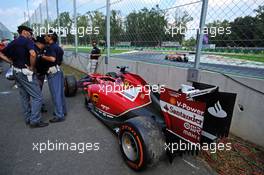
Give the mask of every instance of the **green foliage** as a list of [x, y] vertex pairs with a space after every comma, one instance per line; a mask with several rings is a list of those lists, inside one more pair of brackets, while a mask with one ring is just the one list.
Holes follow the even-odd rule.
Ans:
[[[186, 39], [184, 34], [177, 34], [173, 36], [165, 32], [165, 28], [172, 27], [178, 27], [180, 26], [187, 29], [187, 24], [194, 19], [185, 11], [179, 14], [179, 12], [175, 11], [175, 16], [173, 20], [168, 20], [166, 12], [160, 9], [158, 5], [154, 8], [148, 9], [147, 7], [140, 10], [131, 12], [124, 17], [122, 16], [120, 11], [112, 10], [110, 19], [111, 29], [111, 45], [115, 46], [120, 42], [131, 42], [131, 46], [138, 47], [160, 47], [163, 41], [179, 42], [183, 46], [191, 48], [195, 46], [196, 39], [192, 37], [188, 39]], [[216, 47], [264, 47], [264, 6], [259, 6], [258, 9], [254, 10], [256, 16], [250, 16], [238, 17], [232, 21], [225, 20], [221, 21], [217, 20], [207, 24], [207, 28], [214, 28], [218, 29], [221, 27], [225, 29], [230, 28], [231, 34], [225, 30], [223, 34], [215, 34], [211, 32], [209, 35], [209, 44], [216, 44]], [[79, 45], [88, 46], [95, 38], [103, 47], [106, 39], [106, 17], [102, 12], [96, 11], [89, 11], [82, 15], [78, 13], [77, 22], [77, 26], [87, 28], [93, 33], [82, 36], [79, 35]], [[60, 15], [60, 22], [61, 26], [70, 30], [74, 24], [69, 12], [62, 12]], [[67, 37], [62, 37], [62, 42], [65, 44], [74, 44], [74, 35], [68, 33]], [[51, 23], [52, 27], [57, 25], [57, 19]], [[96, 27], [99, 29], [99, 34], [95, 34], [94, 31]]]
[[256, 16], [252, 16], [238, 17], [237, 18], [230, 22], [226, 20], [222, 21], [215, 21], [211, 23], [207, 24], [207, 27], [213, 27], [211, 26], [220, 27], [225, 27], [223, 28], [230, 27], [231, 29], [231, 34], [227, 34], [226, 31], [224, 34], [220, 35], [219, 34], [215, 36], [209, 35], [209, 43], [214, 44], [218, 47], [264, 47], [264, 6], [259, 6], [258, 9], [254, 10], [255, 13], [256, 11]]

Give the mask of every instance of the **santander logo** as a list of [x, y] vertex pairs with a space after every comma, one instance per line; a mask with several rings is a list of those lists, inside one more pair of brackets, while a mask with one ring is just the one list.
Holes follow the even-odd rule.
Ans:
[[209, 113], [215, 117], [219, 118], [223, 118], [227, 117], [227, 115], [226, 111], [223, 110], [221, 105], [219, 101], [217, 101], [213, 107], [209, 107], [208, 110]]

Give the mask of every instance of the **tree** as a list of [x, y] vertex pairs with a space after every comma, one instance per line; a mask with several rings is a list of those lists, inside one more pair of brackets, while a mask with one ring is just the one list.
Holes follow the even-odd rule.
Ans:
[[187, 11], [183, 11], [183, 13], [179, 12], [181, 11], [176, 11], [174, 17], [173, 22], [167, 25], [168, 28], [172, 27], [172, 31], [173, 29], [175, 33], [176, 33], [178, 29], [178, 33], [172, 36], [171, 33], [167, 33], [165, 37], [165, 40], [168, 41], [175, 41], [181, 43], [179, 44], [183, 44], [183, 39], [184, 41], [185, 35], [184, 30], [181, 31], [183, 31], [181, 34], [180, 30], [183, 29], [185, 29], [186, 32], [188, 29], [186, 24], [194, 19], [189, 15]]
[[[219, 47], [223, 47], [232, 46], [233, 44], [234, 43], [230, 40], [232, 32], [233, 32], [232, 30], [231, 23], [230, 25], [229, 21], [225, 20], [223, 21], [217, 20], [207, 24], [206, 26], [206, 30], [203, 31], [208, 35], [209, 44], [214, 44]], [[231, 33], [229, 32], [230, 30], [231, 32]]]
[[257, 43], [257, 46], [264, 47], [264, 30], [263, 32], [264, 26], [264, 4], [263, 6], [259, 6], [258, 9], [254, 10], [257, 14], [256, 15], [256, 32], [253, 34], [255, 34], [255, 38], [258, 38], [259, 39]]
[[238, 47], [255, 47], [256, 45], [255, 41], [254, 43], [255, 36], [254, 38], [254, 34], [256, 27], [255, 18], [251, 16], [246, 16], [244, 17], [239, 17], [237, 18], [232, 22], [230, 24], [232, 30], [231, 37], [230, 37], [234, 44], [233, 46]]
[[264, 26], [264, 6], [259, 6], [258, 9], [254, 10], [256, 12], [256, 16], [252, 16], [238, 17], [233, 20], [235, 21], [228, 22], [227, 20], [221, 21], [215, 21], [211, 23], [207, 24], [207, 27], [225, 27], [223, 28], [230, 27], [231, 29], [231, 34], [224, 33], [223, 35], [217, 35], [214, 37], [211, 35], [209, 35], [209, 43], [217, 44], [215, 45], [218, 47], [226, 47], [230, 46], [235, 47], [264, 47], [264, 30], [263, 32]]
[[111, 27], [111, 42], [115, 45], [117, 42], [122, 40], [121, 37], [124, 36], [124, 31], [122, 27], [122, 19], [120, 15], [120, 11], [112, 10], [111, 13], [110, 23]]
[[[65, 37], [63, 34], [61, 38], [62, 42], [62, 43], [67, 44], [73, 44], [74, 38], [74, 36], [70, 34], [71, 29], [73, 25], [73, 22], [70, 16], [69, 12], [63, 12], [59, 14], [60, 25], [61, 29], [65, 29], [65, 33], [62, 33], [67, 35]], [[57, 23], [58, 19], [55, 19], [53, 23], [55, 25], [53, 26], [57, 25]]]
[[156, 46], [160, 45], [161, 41], [164, 36], [165, 31], [164, 26], [166, 26], [167, 22], [164, 15], [161, 10], [159, 10], [157, 6], [156, 8], [149, 9], [145, 8], [144, 8], [137, 12], [135, 11], [131, 12], [126, 18], [125, 27], [126, 34], [128, 41], [132, 41], [132, 45], [139, 46]]
[[87, 12], [88, 18], [93, 29], [98, 28], [99, 30], [99, 34], [94, 34], [94, 33], [88, 37], [90, 37], [90, 43], [91, 41], [91, 40], [95, 39], [100, 40], [105, 40], [106, 38], [106, 19], [105, 15], [102, 14], [104, 13], [97, 11], [93, 11], [95, 12]]
[[[88, 17], [86, 15], [82, 15], [78, 14], [77, 17], [77, 25], [79, 32], [78, 30], [78, 35], [79, 41], [78, 39], [79, 45], [87, 45], [85, 44], [89, 43], [89, 37], [88, 39], [89, 34], [92, 32], [89, 27], [91, 27], [88, 24]], [[89, 33], [87, 32], [91, 32]]]
[[196, 39], [193, 37], [192, 37], [188, 39], [183, 41], [182, 45], [188, 47], [195, 47], [196, 43]]

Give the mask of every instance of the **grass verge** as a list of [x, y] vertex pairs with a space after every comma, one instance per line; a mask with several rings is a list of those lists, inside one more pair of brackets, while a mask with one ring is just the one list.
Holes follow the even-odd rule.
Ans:
[[64, 73], [64, 75], [70, 74], [74, 75], [77, 79], [78, 80], [82, 77], [86, 75], [85, 73], [78, 70], [72, 67], [65, 64], [62, 64], [61, 67]]
[[[219, 53], [214, 53], [211, 55], [218, 55], [226, 57], [231, 59], [233, 58], [238, 59], [251, 61], [255, 61], [264, 63], [264, 55], [262, 54], [235, 54]], [[210, 54], [209, 52], [208, 54]]]
[[244, 175], [248, 174], [255, 175], [263, 175], [264, 173], [264, 153], [263, 148], [260, 147], [252, 143], [246, 141], [240, 138], [233, 135], [231, 135], [227, 138], [222, 139], [218, 142], [221, 142], [225, 144], [227, 143], [231, 143], [232, 150], [228, 151], [216, 151], [216, 153], [210, 153], [210, 151], [202, 151], [200, 155], [199, 156], [209, 164], [211, 168], [221, 175], [228, 175], [226, 174], [235, 175]]

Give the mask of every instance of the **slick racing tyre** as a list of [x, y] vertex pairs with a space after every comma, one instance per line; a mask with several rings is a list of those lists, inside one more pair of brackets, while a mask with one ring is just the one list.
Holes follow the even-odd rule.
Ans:
[[160, 127], [151, 118], [139, 116], [128, 120], [123, 124], [121, 125], [119, 135], [119, 143], [122, 156], [129, 167], [137, 171], [144, 169], [148, 166], [152, 166], [156, 164], [165, 154], [164, 147], [165, 139]]
[[67, 75], [65, 76], [64, 87], [64, 92], [66, 97], [71, 97], [76, 95], [77, 90], [78, 86], [77, 88], [77, 83], [76, 79], [74, 75]]

